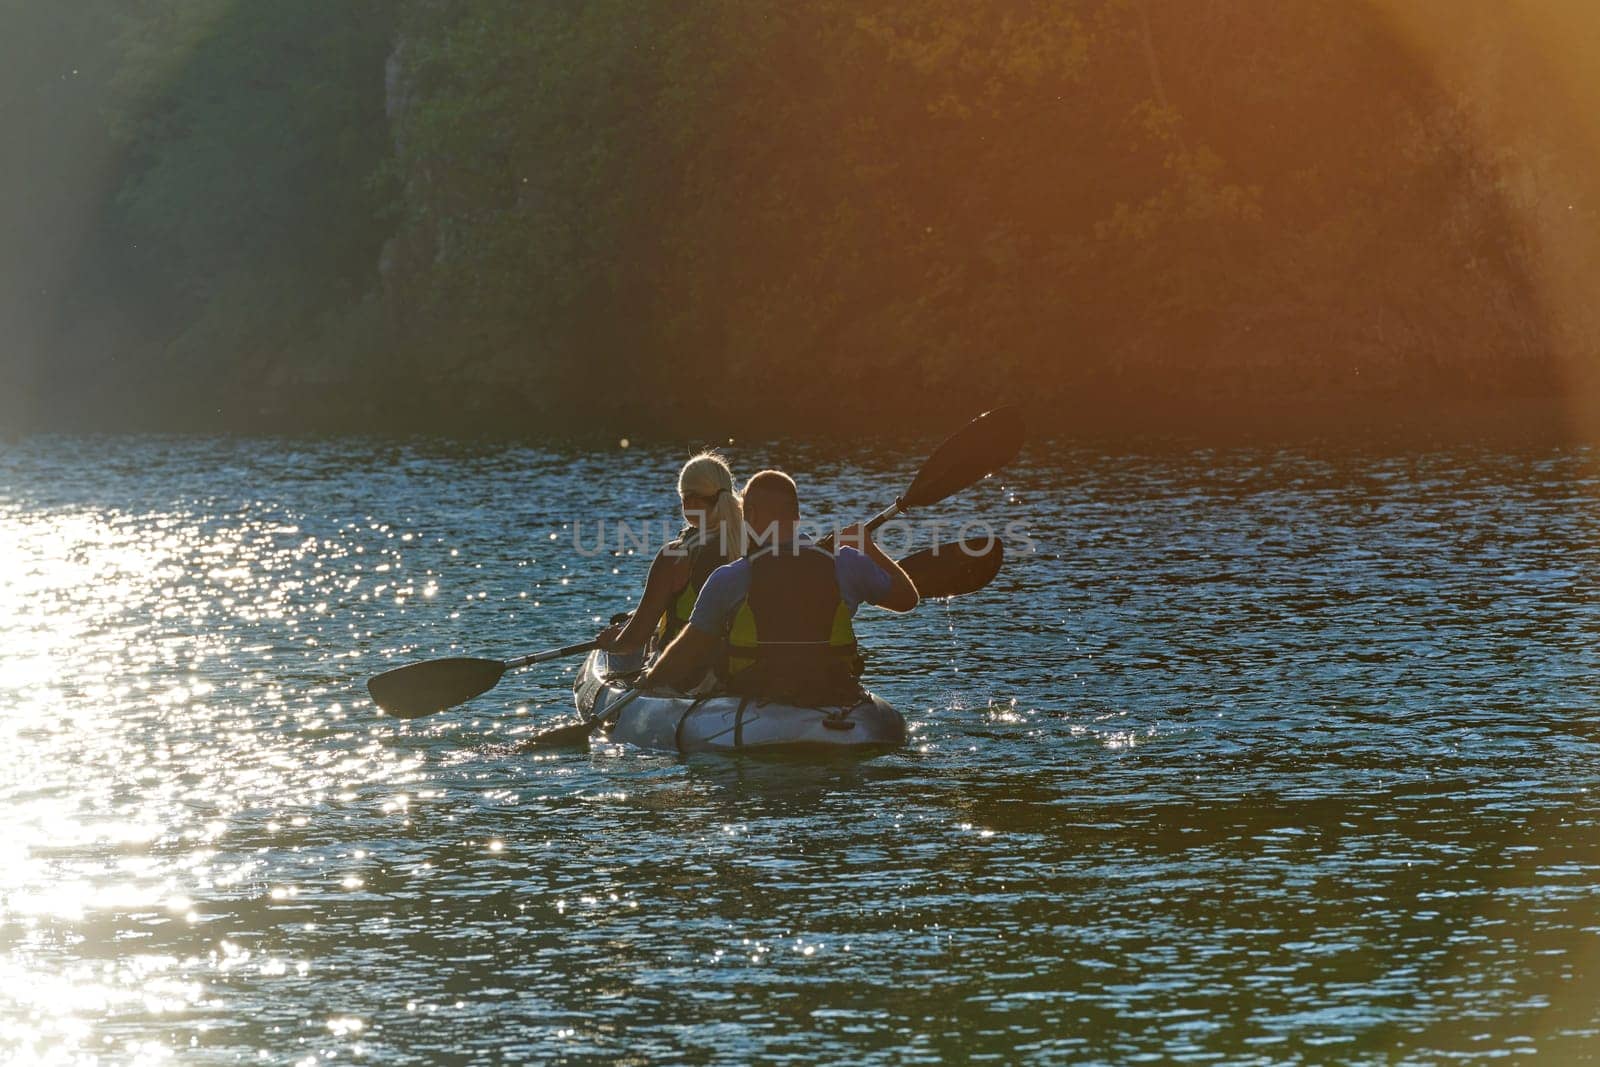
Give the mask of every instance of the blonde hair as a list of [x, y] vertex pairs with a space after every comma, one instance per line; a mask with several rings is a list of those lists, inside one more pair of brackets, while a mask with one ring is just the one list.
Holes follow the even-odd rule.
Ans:
[[734, 489], [731, 470], [721, 455], [714, 451], [703, 451], [690, 458], [681, 469], [678, 478], [679, 495], [687, 493], [704, 497], [717, 497], [708, 512], [701, 539], [708, 543], [720, 536], [719, 545], [726, 558], [741, 558], [746, 552], [746, 538], [741, 495]]

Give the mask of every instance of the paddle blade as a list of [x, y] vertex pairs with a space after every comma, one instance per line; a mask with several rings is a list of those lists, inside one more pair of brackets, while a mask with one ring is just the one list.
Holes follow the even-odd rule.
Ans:
[[498, 660], [458, 657], [413, 663], [387, 671], [368, 680], [367, 687], [374, 702], [385, 711], [400, 718], [416, 718], [462, 703], [494, 687], [504, 673], [505, 665]]
[[586, 720], [545, 731], [522, 743], [521, 747], [528, 749], [568, 748], [586, 746], [589, 738], [599, 727], [598, 723], [592, 720]]
[[899, 561], [900, 565], [912, 581], [922, 599], [936, 599], [966, 595], [987, 586], [997, 574], [1003, 561], [1003, 544], [996, 538], [974, 538], [963, 541], [949, 542], [919, 551]]
[[1009, 406], [985, 412], [940, 445], [924, 464], [902, 499], [906, 508], [924, 507], [938, 502], [964, 489], [1010, 462], [1019, 452], [1025, 436], [1025, 426], [1019, 407]]

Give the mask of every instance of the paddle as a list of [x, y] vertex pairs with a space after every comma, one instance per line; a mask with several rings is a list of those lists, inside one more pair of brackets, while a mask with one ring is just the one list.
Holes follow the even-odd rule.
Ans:
[[571, 747], [585, 745], [589, 737], [600, 728], [615, 721], [625, 707], [644, 693], [644, 689], [634, 689], [625, 694], [611, 705], [599, 716], [545, 731], [522, 743], [521, 747], [525, 749]]
[[916, 588], [921, 599], [936, 599], [962, 596], [976, 591], [988, 585], [998, 573], [1004, 557], [1003, 544], [996, 537], [986, 539], [972, 538], [961, 541], [943, 543], [914, 553], [898, 562]]
[[598, 646], [593, 640], [530, 654], [507, 661], [480, 658], [456, 657], [417, 662], [392, 669], [368, 679], [367, 686], [373, 701], [389, 714], [406, 719], [420, 717], [464, 702], [494, 687], [506, 671], [590, 651]]
[[[983, 413], [939, 445], [918, 472], [909, 488], [895, 502], [868, 521], [864, 527], [869, 533], [904, 511], [937, 503], [970, 486], [1011, 461], [1019, 452], [1025, 436], [1025, 427], [1018, 407], [1008, 406]], [[834, 538], [830, 534], [818, 542], [821, 548], [832, 550]]]

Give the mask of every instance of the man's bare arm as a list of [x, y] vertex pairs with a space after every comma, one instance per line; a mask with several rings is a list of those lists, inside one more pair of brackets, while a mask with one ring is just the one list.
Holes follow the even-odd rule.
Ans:
[[691, 625], [685, 627], [660, 655], [639, 682], [642, 687], [683, 689], [697, 680], [699, 675], [709, 666], [717, 645], [717, 639]]

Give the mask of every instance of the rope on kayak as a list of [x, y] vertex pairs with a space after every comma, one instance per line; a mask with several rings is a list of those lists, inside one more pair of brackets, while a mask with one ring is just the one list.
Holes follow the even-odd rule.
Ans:
[[695, 698], [685, 710], [681, 716], [675, 728], [674, 737], [674, 743], [679, 752], [683, 752], [683, 744], [682, 733], [690, 715], [700, 706], [712, 697], [707, 695]]
[[735, 716], [733, 747], [737, 750], [743, 748], [743, 723], [746, 710], [752, 699], [750, 696], [745, 696], [741, 700]]

